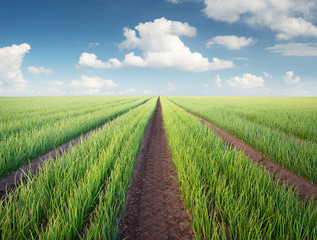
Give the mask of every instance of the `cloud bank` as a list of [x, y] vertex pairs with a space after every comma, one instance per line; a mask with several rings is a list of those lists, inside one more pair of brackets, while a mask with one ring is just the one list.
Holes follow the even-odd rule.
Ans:
[[117, 68], [138, 67], [162, 69], [172, 69], [196, 72], [202, 72], [211, 70], [215, 70], [233, 68], [234, 66], [233, 62], [229, 60], [224, 60], [217, 58], [213, 58], [212, 61], [204, 57], [198, 52], [193, 52], [184, 44], [180, 38], [181, 36], [194, 37], [196, 34], [196, 29], [188, 24], [177, 21], [168, 20], [163, 17], [152, 22], [141, 23], [135, 27], [135, 29], [124, 28], [124, 35], [126, 39], [120, 43], [119, 48], [123, 50], [126, 49], [138, 49], [142, 51], [142, 56], [136, 56], [134, 52], [126, 53], [124, 60], [120, 61], [114, 57], [105, 62], [99, 60], [95, 54], [85, 52], [80, 56], [79, 63], [80, 66], [84, 66], [104, 69]]
[[317, 2], [314, 0], [303, 0], [299, 1], [295, 0], [285, 0], [281, 1], [263, 0], [204, 0], [205, 8], [203, 11], [207, 17], [211, 18], [217, 21], [224, 21], [230, 23], [239, 22], [243, 22], [250, 26], [257, 27], [267, 27], [276, 32], [277, 32], [276, 39], [283, 40], [287, 40], [298, 36], [309, 37], [317, 37], [317, 27], [312, 24], [311, 19], [313, 19], [317, 6]]
[[262, 77], [250, 74], [251, 73], [246, 73], [241, 77], [237, 76], [233, 77], [227, 81], [227, 85], [231, 86], [229, 87], [242, 88], [247, 88], [247, 89], [251, 88], [255, 88], [264, 87], [264, 81]]

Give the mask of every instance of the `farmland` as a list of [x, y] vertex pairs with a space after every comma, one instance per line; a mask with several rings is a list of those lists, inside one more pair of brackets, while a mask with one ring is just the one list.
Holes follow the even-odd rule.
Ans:
[[0, 154], [1, 178], [25, 164], [69, 141], [88, 132], [87, 136], [61, 153], [42, 162], [35, 173], [27, 175], [14, 189], [7, 192], [0, 202], [0, 239], [9, 239], [192, 239], [317, 239], [317, 208], [314, 198], [300, 198], [298, 192], [290, 187], [286, 181], [282, 182], [265, 168], [255, 163], [243, 152], [231, 147], [214, 131], [188, 112], [195, 114], [226, 131], [249, 145], [292, 173], [303, 178], [312, 189], [316, 188], [317, 176], [317, 98], [231, 98], [197, 97], [55, 97], [49, 98], [0, 98]]
[[203, 118], [228, 132], [250, 145], [277, 163], [313, 183], [317, 183], [317, 150], [316, 146], [317, 142], [317, 102], [316, 98], [243, 98], [222, 98], [176, 97], [171, 98], [171, 100], [188, 110]]
[[107, 98], [106, 100], [97, 98], [88, 99], [88, 103], [85, 98], [65, 99], [61, 98], [57, 99], [51, 98], [37, 99], [35, 102], [32, 98], [22, 102], [13, 100], [8, 103], [4, 99], [1, 103], [0, 107], [1, 111], [0, 119], [1, 123], [0, 130], [0, 177], [2, 177], [11, 171], [19, 167], [24, 163], [58, 146], [63, 143], [72, 139], [127, 111], [131, 108], [140, 104], [146, 100], [146, 98], [129, 98], [124, 97], [120, 98]]

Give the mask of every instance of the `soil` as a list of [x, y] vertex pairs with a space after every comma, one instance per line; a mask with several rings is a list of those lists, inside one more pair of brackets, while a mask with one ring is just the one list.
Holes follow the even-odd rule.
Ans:
[[135, 167], [131, 185], [128, 190], [126, 211], [122, 223], [119, 228], [119, 239], [158, 239], [162, 240], [167, 239], [193, 239], [193, 233], [190, 226], [190, 220], [186, 211], [180, 198], [181, 192], [176, 180], [177, 176], [168, 146], [162, 114], [160, 99], [158, 99], [157, 107], [147, 128], [139, 154], [137, 163]]
[[[197, 118], [204, 124], [211, 128], [215, 132], [222, 137], [227, 144], [232, 147], [243, 152], [251, 159], [255, 162], [262, 166], [269, 172], [273, 174], [274, 179], [279, 179], [281, 184], [285, 183], [288, 188], [292, 188], [294, 191], [298, 191], [299, 197], [301, 200], [305, 200], [309, 199], [313, 196], [314, 201], [317, 202], [317, 186], [304, 179], [303, 179], [294, 173], [284, 168], [275, 162], [267, 158], [262, 154], [250, 146], [225, 131], [202, 118], [184, 109], [186, 111], [193, 116]], [[182, 107], [176, 104], [177, 106]]]

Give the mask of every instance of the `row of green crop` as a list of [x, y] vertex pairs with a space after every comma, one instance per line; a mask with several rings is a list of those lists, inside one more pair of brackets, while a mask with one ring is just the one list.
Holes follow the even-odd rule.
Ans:
[[223, 140], [198, 120], [168, 100], [163, 98], [162, 102], [163, 116], [170, 149], [178, 174], [178, 181], [183, 193], [183, 200], [191, 216], [193, 230], [197, 239], [225, 239], [229, 237], [233, 239], [317, 239], [317, 208], [312, 201], [304, 203], [298, 200], [298, 196], [291, 190], [287, 191], [285, 186], [281, 187], [273, 177], [262, 168], [255, 164], [242, 153], [231, 149], [224, 144]]
[[132, 99], [132, 101], [128, 101], [118, 105], [116, 103], [107, 105], [103, 108], [101, 108], [97, 111], [85, 113], [75, 117], [62, 119], [52, 123], [46, 124], [37, 128], [35, 127], [28, 131], [25, 131], [18, 134], [14, 134], [6, 138], [1, 140], [0, 149], [0, 177], [1, 177], [16, 169], [26, 162], [31, 160], [40, 155], [84, 133], [108, 121], [113, 119], [119, 115], [126, 112], [132, 108], [144, 103], [149, 98], [141, 97], [137, 99]]
[[121, 105], [125, 103], [135, 101], [140, 99], [138, 98], [127, 98], [129, 99], [124, 98], [110, 99], [106, 98], [101, 102], [93, 104], [95, 105], [83, 103], [82, 102], [81, 106], [71, 107], [73, 108], [67, 107], [63, 104], [55, 108], [54, 111], [46, 112], [52, 108], [51, 106], [44, 107], [40, 109], [36, 106], [37, 111], [30, 113], [24, 113], [23, 116], [19, 116], [23, 110], [21, 105], [17, 110], [14, 115], [11, 110], [3, 113], [2, 114], [1, 118], [6, 118], [8, 114], [13, 115], [13, 119], [1, 120], [0, 131], [0, 140], [7, 138], [13, 135], [18, 135], [24, 132], [41, 128], [42, 127], [46, 127], [55, 122], [62, 120], [74, 118], [74, 117], [103, 110], [105, 107], [110, 108], [117, 105]]
[[208, 111], [215, 113], [218, 115], [228, 115], [228, 117], [238, 117], [251, 122], [257, 123], [290, 136], [300, 139], [312, 142], [317, 143], [317, 98], [272, 98], [238, 97], [172, 97], [175, 101], [179, 100], [185, 104], [194, 105], [198, 107], [204, 107], [208, 106]]
[[[171, 100], [189, 111], [203, 118], [237, 137], [282, 166], [292, 171], [313, 183], [317, 183], [317, 150], [316, 143], [308, 141], [300, 141], [285, 135], [285, 133], [273, 128], [266, 126], [260, 122], [250, 120], [244, 117], [240, 114], [236, 114], [232, 107], [234, 103], [229, 103], [225, 101], [222, 103], [211, 103], [207, 98], [185, 97], [170, 97]], [[276, 108], [270, 108], [270, 105], [265, 104], [258, 108], [257, 115], [262, 116], [261, 112], [265, 109], [268, 115], [267, 121], [271, 118], [275, 123], [279, 112]], [[287, 112], [291, 115], [291, 110], [286, 110], [282, 103], [278, 105], [281, 112]], [[293, 129], [299, 125], [296, 123], [302, 121], [300, 117], [296, 122], [290, 118], [289, 122], [293, 124]], [[243, 102], [246, 106], [244, 111], [248, 112], [248, 107], [256, 103]], [[257, 100], [252, 98], [248, 101], [255, 101]], [[301, 112], [297, 107], [295, 112]], [[254, 115], [257, 110], [253, 110]], [[305, 116], [307, 119], [310, 115]], [[304, 111], [302, 115], [306, 115]], [[275, 115], [272, 112], [274, 109]], [[317, 111], [314, 111], [316, 116]], [[305, 124], [305, 122], [300, 124]]]
[[28, 179], [25, 184], [20, 185], [13, 193], [8, 194], [0, 204], [0, 229], [1, 239], [72, 239], [84, 236], [88, 239], [106, 239], [115, 238], [117, 233], [117, 227], [120, 221], [119, 212], [124, 212], [125, 200], [125, 194], [129, 185], [137, 155], [148, 122], [155, 108], [157, 98], [153, 98], [146, 103], [130, 111], [107, 124], [103, 129], [90, 135], [86, 140], [73, 147], [71, 151], [65, 153], [55, 161], [51, 160], [43, 164], [36, 175]]

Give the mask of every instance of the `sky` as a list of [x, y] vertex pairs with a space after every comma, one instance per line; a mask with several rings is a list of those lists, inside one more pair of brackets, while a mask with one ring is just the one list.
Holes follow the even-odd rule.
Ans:
[[171, 0], [111, 0], [2, 0], [0, 10], [0, 96], [60, 96], [95, 95], [179, 95], [212, 96], [295, 96], [306, 97], [317, 96], [317, 0], [311, 0]]

